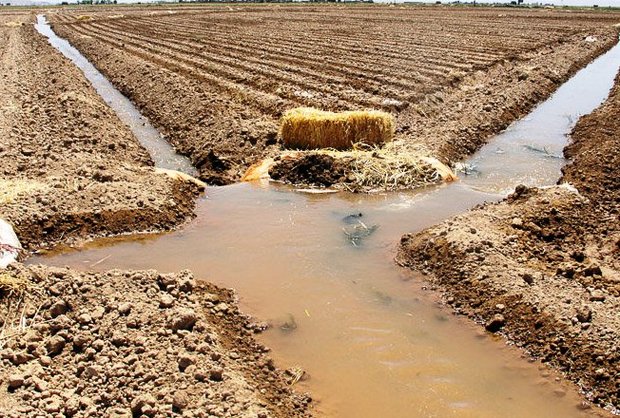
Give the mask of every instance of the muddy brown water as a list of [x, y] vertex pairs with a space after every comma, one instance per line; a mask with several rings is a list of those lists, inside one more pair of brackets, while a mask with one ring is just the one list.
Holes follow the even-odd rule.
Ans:
[[[197, 205], [197, 218], [176, 233], [97, 240], [77, 248], [64, 248], [29, 259], [30, 263], [66, 265], [79, 269], [157, 269], [164, 272], [190, 268], [197, 277], [237, 290], [243, 310], [274, 325], [258, 338], [273, 349], [273, 355], [281, 367], [300, 366], [310, 378], [297, 384], [299, 389], [310, 391], [318, 402], [319, 415], [339, 417], [587, 417], [594, 412], [579, 410], [580, 398], [574, 387], [566, 385], [543, 365], [527, 361], [518, 350], [463, 319], [455, 317], [437, 303], [435, 292], [426, 290], [422, 278], [393, 264], [396, 246], [402, 233], [420, 230], [466, 210], [479, 203], [497, 200], [516, 184], [545, 185], [555, 183], [564, 160], [558, 157], [566, 141], [565, 137], [580, 114], [588, 113], [604, 100], [620, 63], [618, 46], [586, 68], [525, 119], [516, 123], [467, 162], [470, 173], [456, 183], [413, 192], [357, 195], [347, 193], [308, 195], [282, 185], [265, 183], [245, 184], [209, 189]], [[587, 107], [563, 105], [585, 81], [589, 86], [572, 103], [588, 102]], [[376, 225], [377, 229], [366, 237], [365, 229]]]

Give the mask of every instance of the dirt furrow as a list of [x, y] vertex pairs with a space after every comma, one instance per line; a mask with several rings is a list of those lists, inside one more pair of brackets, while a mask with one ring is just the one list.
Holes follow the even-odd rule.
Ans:
[[[280, 98], [303, 102], [311, 106], [313, 102], [298, 93], [304, 92], [313, 96], [319, 95], [324, 101], [333, 103], [332, 108], [336, 109], [341, 107], [337, 103], [347, 103], [347, 106], [381, 107], [382, 98], [367, 94], [357, 90], [346, 90], [342, 86], [332, 82], [330, 85], [325, 85], [326, 80], [321, 80], [318, 76], [304, 77], [296, 76], [275, 67], [271, 67], [256, 63], [253, 65], [244, 63], [240, 57], [229, 59], [215, 49], [213, 53], [209, 53], [204, 47], [196, 54], [196, 46], [185, 46], [185, 43], [176, 40], [152, 41], [153, 37], [142, 36], [132, 33], [118, 31], [108, 26], [93, 24], [91, 28], [102, 29], [98, 32], [108, 36], [113, 35], [115, 39], [123, 41], [127, 40], [136, 46], [168, 56], [226, 79], [266, 93], [276, 93]], [[320, 90], [316, 87], [322, 84]]]
[[[280, 55], [299, 60], [306, 66], [313, 62], [319, 62], [327, 68], [333, 69], [336, 72], [341, 72], [348, 76], [365, 76], [370, 72], [376, 74], [378, 82], [384, 81], [386, 76], [395, 76], [386, 70], [372, 67], [375, 62], [371, 60], [352, 63], [350, 59], [348, 61], [344, 58], [336, 57], [331, 57], [327, 62], [324, 54], [312, 55], [309, 47], [305, 49], [296, 47], [300, 43], [290, 42], [291, 52], [286, 52], [282, 51], [282, 47], [290, 44], [285, 40], [278, 41], [272, 46], [268, 41], [253, 41], [250, 39], [244, 39], [242, 44], [250, 46], [253, 51], [260, 50], [268, 53]], [[398, 74], [404, 80], [410, 79], [417, 83], [426, 83], [434, 81], [431, 77], [422, 75]], [[232, 32], [227, 33], [223, 31], [220, 38], [214, 37], [217, 41], [216, 45], [220, 45], [230, 42]], [[214, 35], [218, 35], [218, 32], [210, 33], [198, 39], [206, 44], [211, 44], [210, 40]], [[411, 85], [402, 83], [397, 86], [406, 88]], [[332, 50], [329, 45], [325, 45], [325, 49]], [[352, 71], [345, 72], [344, 69], [351, 69]], [[366, 66], [362, 65], [366, 62]]]

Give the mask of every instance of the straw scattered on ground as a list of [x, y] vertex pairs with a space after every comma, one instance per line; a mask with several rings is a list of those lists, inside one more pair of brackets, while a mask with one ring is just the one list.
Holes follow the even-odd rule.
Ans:
[[[357, 144], [352, 151], [323, 150], [317, 151], [317, 153], [329, 155], [337, 159], [348, 159], [350, 169], [343, 187], [351, 191], [381, 191], [418, 188], [443, 181], [444, 177], [434, 164], [434, 160], [417, 151], [393, 144], [389, 144], [382, 148], [375, 146], [370, 147]], [[448, 175], [447, 180], [452, 180], [453, 176]]]
[[32, 180], [26, 180], [16, 179], [12, 180], [0, 178], [0, 204], [5, 204], [13, 202], [15, 198], [21, 195], [43, 190], [49, 187], [48, 186], [40, 182]]
[[44, 293], [43, 288], [27, 278], [6, 272], [0, 272], [0, 314], [2, 319], [0, 329], [0, 349], [13, 337], [25, 331], [28, 326], [24, 316], [26, 311], [29, 307], [38, 312], [37, 302]]
[[[388, 191], [417, 188], [445, 181], [453, 181], [456, 177], [450, 169], [435, 159], [428, 157], [422, 150], [391, 143], [383, 147], [355, 144], [352, 150], [344, 151], [329, 149], [306, 151], [286, 152], [268, 164], [258, 164], [256, 168], [268, 171], [272, 179], [300, 186], [333, 187], [354, 192], [367, 192]], [[252, 175], [248, 179], [261, 178], [261, 175]]]

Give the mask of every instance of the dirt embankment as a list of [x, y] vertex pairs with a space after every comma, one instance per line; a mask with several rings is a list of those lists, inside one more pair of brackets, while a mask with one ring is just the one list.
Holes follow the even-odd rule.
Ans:
[[[265, 328], [239, 312], [234, 294], [230, 291], [206, 284], [197, 284], [190, 273], [160, 274], [154, 271], [112, 271], [105, 273], [79, 273], [68, 269], [16, 266], [0, 274], [13, 276], [13, 287], [0, 284], [0, 297], [5, 297], [8, 290], [15, 291], [12, 304], [0, 304], [0, 314], [4, 320], [0, 354], [0, 409], [3, 417], [103, 416], [116, 418], [181, 416], [186, 417], [308, 417], [307, 407], [311, 398], [293, 393], [289, 385], [294, 377], [276, 369], [266, 347], [256, 343], [252, 336]], [[21, 327], [21, 333], [11, 338], [11, 332]]]
[[[60, 241], [136, 231], [150, 231], [170, 229], [191, 217], [198, 190], [191, 184], [175, 180], [163, 175], [155, 175], [151, 159], [130, 131], [103, 101], [76, 67], [53, 48], [33, 29], [31, 15], [0, 16], [0, 74], [0, 138], [0, 217], [12, 224], [24, 247], [30, 249], [50, 246]], [[6, 25], [17, 19], [29, 23], [24, 25]]]
[[[309, 397], [293, 393], [289, 385], [295, 377], [276, 369], [265, 348], [251, 337], [264, 328], [239, 312], [233, 292], [205, 283], [196, 284], [190, 272], [162, 275], [155, 272], [112, 271], [105, 273], [86, 273], [63, 269], [16, 264], [0, 272], [0, 415], [10, 417], [102, 416], [273, 417], [308, 416]], [[130, 232], [171, 229], [193, 215], [197, 186], [155, 172], [150, 157], [74, 66], [47, 43], [32, 27], [32, 14], [0, 14], [0, 218], [10, 221], [27, 251], [74, 240]]]
[[379, 109], [391, 111], [397, 119], [396, 140], [420, 153], [438, 158], [445, 163], [454, 162], [475, 151], [492, 135], [531, 110], [534, 105], [551, 94], [570, 75], [616, 42], [618, 14], [452, 8], [333, 7], [327, 5], [290, 7], [240, 7], [228, 11], [206, 8], [141, 11], [125, 15], [106, 10], [80, 18], [77, 10], [50, 16], [55, 30], [83, 52], [163, 132], [181, 153], [189, 155], [207, 183], [220, 184], [238, 181], [248, 167], [262, 158], [275, 155], [281, 148], [276, 134], [281, 113], [296, 106], [312, 106], [326, 110]]
[[615, 412], [620, 411], [620, 352], [617, 347], [620, 336], [620, 223], [620, 180], [614, 175], [620, 162], [620, 118], [620, 74], [609, 99], [597, 110], [579, 121], [572, 135], [572, 142], [564, 152], [573, 161], [564, 168], [562, 181], [572, 184], [579, 192], [564, 186], [545, 189], [528, 189], [521, 186], [503, 202], [481, 206], [420, 233], [403, 237], [398, 258], [400, 264], [429, 273], [429, 280], [445, 292], [445, 300], [458, 313], [467, 315], [482, 323], [490, 332], [499, 332], [534, 356], [560, 370], [582, 387], [588, 399]]

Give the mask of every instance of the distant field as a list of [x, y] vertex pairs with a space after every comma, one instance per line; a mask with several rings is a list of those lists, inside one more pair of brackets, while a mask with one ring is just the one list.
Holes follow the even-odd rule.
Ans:
[[[396, 114], [398, 139], [423, 144], [443, 159], [459, 158], [458, 152], [441, 148], [460, 135], [473, 143], [464, 145], [470, 151], [476, 148], [483, 137], [500, 129], [548, 94], [571, 73], [612, 44], [620, 14], [534, 10], [366, 6], [240, 6], [222, 6], [155, 8], [86, 8], [59, 12], [51, 17], [57, 31], [67, 37], [156, 123], [180, 150], [191, 155], [207, 180], [232, 182], [255, 159], [269, 153], [274, 144], [278, 119], [285, 110], [298, 106], [312, 106], [327, 110], [384, 109]], [[597, 42], [584, 42], [586, 36], [594, 36]]]

